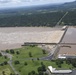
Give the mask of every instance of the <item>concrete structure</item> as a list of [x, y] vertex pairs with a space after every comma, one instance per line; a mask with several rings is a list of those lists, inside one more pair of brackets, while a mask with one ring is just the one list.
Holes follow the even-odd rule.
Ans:
[[[76, 28], [72, 27], [69, 27], [66, 32], [66, 33], [64, 37], [60, 43], [60, 49], [58, 54], [58, 58], [62, 59], [69, 58], [76, 58], [76, 34], [75, 36], [76, 32]], [[65, 29], [65, 25], [64, 27], [61, 29]]]
[[63, 25], [62, 30], [66, 30], [68, 27], [69, 26], [64, 26]]
[[63, 30], [60, 29], [62, 28], [55, 28], [47, 27], [49, 28], [45, 27], [12, 27], [8, 28], [0, 28], [0, 50], [1, 50], [9, 49], [16, 48], [22, 47], [20, 46], [24, 44], [24, 42], [28, 42], [43, 43], [49, 43], [52, 44], [50, 43], [56, 44], [54, 43], [59, 43], [59, 42], [65, 31]]
[[63, 72], [63, 74], [67, 73], [71, 73], [73, 71], [71, 70], [56, 70], [58, 69], [51, 67], [53, 66], [48, 66], [48, 68], [51, 73], [62, 74]]
[[65, 54], [61, 55], [63, 54], [59, 54], [58, 57], [60, 59], [66, 59], [66, 58]]
[[61, 46], [58, 54], [58, 58], [62, 59], [71, 58], [76, 58], [76, 45], [65, 45]]
[[72, 58], [76, 58], [76, 56], [64, 54], [59, 54], [58, 57], [59, 59], [63, 59]]

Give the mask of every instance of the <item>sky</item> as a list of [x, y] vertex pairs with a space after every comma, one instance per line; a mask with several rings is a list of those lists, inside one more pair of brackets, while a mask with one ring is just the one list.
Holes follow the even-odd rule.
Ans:
[[28, 6], [33, 6], [38, 5], [51, 4], [61, 3], [74, 1], [76, 0], [0, 0], [0, 8], [9, 8], [7, 7], [11, 8], [9, 7], [15, 7]]

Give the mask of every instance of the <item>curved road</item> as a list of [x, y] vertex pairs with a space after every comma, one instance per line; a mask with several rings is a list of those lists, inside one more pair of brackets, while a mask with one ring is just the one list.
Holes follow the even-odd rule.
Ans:
[[16, 75], [18, 75], [16, 74], [20, 75], [16, 70], [12, 64], [12, 55], [8, 53], [4, 52], [2, 52], [0, 53], [4, 56], [7, 56], [10, 60], [9, 59], [8, 63]]

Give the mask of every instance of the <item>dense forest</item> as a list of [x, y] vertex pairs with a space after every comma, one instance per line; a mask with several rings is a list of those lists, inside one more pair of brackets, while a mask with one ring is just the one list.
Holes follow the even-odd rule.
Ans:
[[12, 9], [0, 10], [0, 27], [13, 27], [20, 26], [18, 27], [25, 26], [43, 26], [54, 27], [58, 22], [64, 15], [67, 11], [69, 13], [63, 18], [59, 24], [60, 25], [71, 25], [75, 26], [76, 24], [76, 1], [68, 3], [67, 3], [60, 5], [56, 5], [52, 6], [48, 5], [48, 6], [37, 7], [33, 8], [34, 7], [26, 9], [24, 8]]
[[64, 17], [66, 18], [63, 18], [62, 23], [64, 23], [64, 25], [69, 25], [76, 26], [76, 10], [72, 11], [68, 11], [70, 12]]
[[[49, 12], [45, 13], [45, 12], [40, 13], [42, 12], [35, 14], [27, 14], [29, 15], [24, 14], [20, 14], [16, 15], [18, 14], [14, 15], [10, 15], [10, 14], [6, 16], [7, 15], [3, 16], [5, 15], [2, 16], [1, 14], [0, 19], [0, 27], [8, 27], [21, 26], [47, 26], [51, 27], [52, 25], [52, 27], [56, 25], [57, 23], [65, 13], [66, 12], [59, 11], [57, 12]], [[72, 10], [74, 11], [68, 11], [68, 13], [62, 20], [60, 24], [61, 25], [74, 25], [72, 26], [76, 25], [76, 10]]]
[[52, 12], [48, 13], [43, 13], [31, 14], [25, 15], [27, 14], [17, 15], [10, 16], [2, 17], [1, 15], [0, 20], [0, 26], [3, 27], [8, 26], [6, 27], [20, 26], [55, 26], [56, 24], [59, 20], [64, 14], [66, 12]]

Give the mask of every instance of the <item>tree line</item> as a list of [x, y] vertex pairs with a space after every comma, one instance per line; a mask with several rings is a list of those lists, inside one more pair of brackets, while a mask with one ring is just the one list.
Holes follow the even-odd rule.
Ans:
[[[6, 17], [1, 18], [3, 17], [1, 15], [0, 19], [0, 27], [9, 27], [22, 26], [38, 26], [36, 27], [41, 26], [47, 26], [51, 27], [52, 25], [52, 27], [56, 25], [56, 24], [63, 15], [65, 12], [58, 11], [60, 12], [55, 12], [45, 13], [41, 13], [26, 15], [27, 14], [21, 15], [15, 15], [11, 16], [12, 14], [10, 16]], [[3, 16], [4, 16], [4, 15], [3, 14]]]

